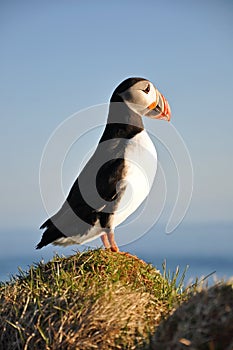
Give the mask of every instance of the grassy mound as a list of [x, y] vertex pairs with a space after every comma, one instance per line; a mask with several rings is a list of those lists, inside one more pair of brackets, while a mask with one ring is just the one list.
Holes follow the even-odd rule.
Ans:
[[159, 271], [150, 265], [132, 256], [101, 250], [95, 250], [77, 254], [68, 258], [55, 257], [52, 261], [46, 264], [41, 263], [36, 266], [32, 266], [27, 274], [23, 273], [9, 283], [1, 284], [0, 289], [0, 348], [5, 350], [24, 349], [50, 349], [133, 349], [142, 345], [144, 347], [149, 340], [149, 335], [154, 332], [163, 317], [170, 313], [186, 296], [180, 293], [179, 288], [175, 284], [177, 275], [171, 280], [161, 275]]
[[203, 290], [185, 302], [176, 310], [172, 316], [168, 317], [166, 321], [162, 322], [156, 331], [154, 339], [151, 341], [150, 350], [154, 349], [158, 350], [167, 349], [177, 350], [185, 348], [203, 350], [233, 350], [233, 283], [228, 282], [216, 285], [209, 289]]

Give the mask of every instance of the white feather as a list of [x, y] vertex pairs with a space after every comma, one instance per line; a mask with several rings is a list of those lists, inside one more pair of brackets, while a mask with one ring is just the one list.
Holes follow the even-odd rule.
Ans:
[[100, 236], [104, 233], [104, 230], [100, 225], [98, 220], [95, 225], [96, 226], [91, 227], [84, 235], [81, 235], [77, 233], [76, 235], [67, 237], [63, 237], [56, 240], [51, 244], [56, 245], [66, 246], [74, 244], [81, 244], [86, 243]]
[[136, 210], [145, 199], [149, 193], [154, 180], [157, 168], [157, 154], [153, 143], [145, 130], [144, 130], [128, 141], [125, 156], [127, 171], [126, 176], [123, 180], [128, 184], [113, 218], [112, 226], [113, 228], [117, 226]]

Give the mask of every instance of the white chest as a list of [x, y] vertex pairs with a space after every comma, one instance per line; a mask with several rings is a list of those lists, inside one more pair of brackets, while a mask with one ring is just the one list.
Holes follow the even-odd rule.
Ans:
[[113, 226], [117, 226], [122, 222], [137, 209], [147, 196], [153, 183], [157, 168], [157, 154], [153, 143], [145, 130], [144, 130], [128, 141], [125, 153], [126, 171], [123, 181], [126, 182], [126, 189], [120, 201], [116, 212], [114, 216]]

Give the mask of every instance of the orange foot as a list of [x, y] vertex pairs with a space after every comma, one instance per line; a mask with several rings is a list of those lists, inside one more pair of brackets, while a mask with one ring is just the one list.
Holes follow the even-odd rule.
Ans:
[[119, 249], [118, 246], [114, 245], [112, 246], [111, 247], [111, 251], [114, 252], [122, 253], [118, 251], [120, 250]]

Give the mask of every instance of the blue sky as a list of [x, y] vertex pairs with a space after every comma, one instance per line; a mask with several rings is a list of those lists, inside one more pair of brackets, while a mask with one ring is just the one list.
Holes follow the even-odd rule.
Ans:
[[[173, 114], [172, 123], [182, 136], [191, 155], [194, 172], [194, 188], [192, 201], [185, 219], [188, 222], [232, 222], [233, 194], [232, 134], [233, 126], [233, 47], [232, 43], [233, 31], [233, 5], [232, 1], [118, 1], [37, 1], [3, 1], [0, 5], [0, 70], [1, 158], [1, 197], [0, 210], [2, 230], [30, 228], [35, 230], [46, 217], [40, 195], [39, 180], [39, 166], [43, 148], [54, 129], [70, 115], [86, 107], [108, 102], [112, 92], [119, 82], [130, 76], [140, 76], [147, 77], [162, 91], [169, 101]], [[69, 184], [74, 180], [72, 173]]]

